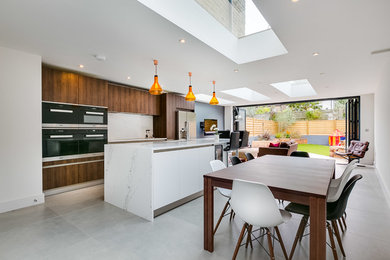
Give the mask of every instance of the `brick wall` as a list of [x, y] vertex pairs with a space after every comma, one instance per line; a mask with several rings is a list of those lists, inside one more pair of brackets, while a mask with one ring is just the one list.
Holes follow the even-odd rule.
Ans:
[[229, 0], [194, 0], [207, 11], [218, 21], [226, 28], [233, 33], [236, 37], [240, 37], [245, 35], [245, 0], [231, 0], [231, 4]]

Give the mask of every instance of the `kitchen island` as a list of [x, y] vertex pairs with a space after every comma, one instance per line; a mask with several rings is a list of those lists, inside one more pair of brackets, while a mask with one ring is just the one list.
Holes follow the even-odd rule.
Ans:
[[105, 169], [104, 200], [109, 203], [132, 213], [153, 222], [154, 217], [191, 200], [201, 195], [203, 191], [203, 175], [211, 172], [209, 162], [215, 159], [216, 145], [226, 146], [228, 139], [222, 139], [217, 142], [213, 139], [205, 138], [203, 139], [187, 140], [146, 143], [117, 143], [105, 145]]

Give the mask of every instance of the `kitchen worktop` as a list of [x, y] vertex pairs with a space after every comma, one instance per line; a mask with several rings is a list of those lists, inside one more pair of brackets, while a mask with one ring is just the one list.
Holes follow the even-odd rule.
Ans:
[[132, 143], [149, 142], [156, 142], [167, 141], [167, 138], [134, 138], [130, 139], [116, 140], [108, 142], [108, 144], [125, 143]]
[[229, 143], [229, 139], [219, 139], [219, 141], [215, 141], [214, 138], [197, 138], [199, 139], [185, 140], [171, 140], [156, 142], [120, 142], [116, 143], [111, 142], [106, 145], [113, 145], [124, 144], [129, 145], [136, 146], [140, 148], [149, 148], [154, 151], [169, 150], [188, 149], [186, 148], [199, 147], [217, 145]]

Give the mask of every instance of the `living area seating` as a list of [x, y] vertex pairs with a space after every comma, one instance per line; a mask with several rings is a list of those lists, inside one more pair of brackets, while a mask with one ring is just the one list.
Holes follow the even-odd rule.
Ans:
[[368, 150], [369, 144], [369, 142], [364, 142], [353, 140], [352, 140], [350, 145], [348, 148], [347, 152], [343, 153], [344, 152], [337, 152], [336, 150], [335, 154], [345, 158], [346, 160], [347, 158], [349, 163], [350, 162], [355, 159], [361, 160], [360, 159], [364, 158], [365, 154]]
[[277, 155], [290, 156], [292, 152], [296, 151], [298, 147], [298, 143], [291, 141], [293, 142], [281, 142], [279, 146], [280, 147], [259, 147], [258, 156], [259, 157], [266, 155]]

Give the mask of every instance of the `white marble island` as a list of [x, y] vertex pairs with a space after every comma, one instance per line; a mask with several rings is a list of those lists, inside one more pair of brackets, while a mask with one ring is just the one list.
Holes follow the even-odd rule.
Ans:
[[215, 158], [215, 146], [220, 144], [224, 145], [229, 141], [222, 139], [216, 143], [213, 139], [204, 139], [183, 141], [170, 141], [151, 143], [127, 143], [109, 144], [105, 145], [105, 172], [104, 197], [105, 201], [116, 206], [148, 220], [153, 221], [154, 216], [192, 199], [200, 195], [203, 190], [203, 175], [209, 173], [211, 170], [209, 162]]

